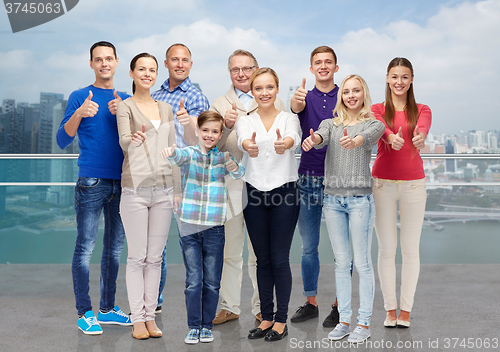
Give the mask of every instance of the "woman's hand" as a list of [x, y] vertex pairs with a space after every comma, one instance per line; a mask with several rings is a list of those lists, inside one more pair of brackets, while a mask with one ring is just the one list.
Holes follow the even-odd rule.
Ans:
[[144, 123], [142, 126], [142, 131], [137, 131], [132, 137], [131, 144], [132, 144], [137, 147], [141, 145], [147, 138], [146, 133], [145, 135], [146, 130], [146, 126]]
[[413, 139], [412, 140], [413, 145], [419, 150], [423, 149], [425, 147], [425, 143], [426, 135], [423, 133], [421, 133], [420, 134], [418, 124], [415, 128], [413, 135], [414, 135]]
[[307, 152], [308, 151], [314, 147], [317, 143], [316, 142], [316, 135], [313, 130], [314, 129], [310, 129], [310, 136], [305, 139], [302, 144], [302, 149]]
[[244, 150], [248, 153], [250, 157], [254, 158], [258, 156], [259, 152], [259, 149], [255, 139], [256, 137], [256, 132], [253, 132], [252, 138], [249, 141], [248, 139], [244, 141], [243, 140], [242, 146]]
[[286, 147], [285, 142], [282, 137], [278, 128], [276, 131], [277, 135], [277, 139], [274, 144], [275, 152], [278, 154], [284, 154]]
[[388, 137], [388, 141], [391, 145], [392, 149], [396, 150], [396, 151], [400, 150], [403, 146], [405, 141], [404, 140], [402, 137], [402, 128], [400, 127], [397, 134], [390, 134]]

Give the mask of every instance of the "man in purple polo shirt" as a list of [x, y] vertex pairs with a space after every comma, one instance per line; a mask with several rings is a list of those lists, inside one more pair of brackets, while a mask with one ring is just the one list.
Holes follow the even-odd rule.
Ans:
[[[315, 149], [302, 153], [299, 169], [299, 178], [297, 182], [301, 198], [300, 210], [298, 222], [299, 230], [302, 241], [302, 250], [301, 265], [304, 294], [307, 298], [306, 303], [298, 308], [292, 317], [290, 322], [297, 323], [320, 316], [316, 298], [320, 267], [318, 247], [320, 238], [320, 228], [322, 213], [324, 184], [323, 186], [324, 164], [327, 147]], [[316, 131], [323, 120], [333, 117], [332, 113], [335, 107], [339, 88], [334, 84], [334, 73], [338, 72], [337, 58], [333, 49], [327, 46], [320, 46], [312, 51], [310, 59], [311, 65], [310, 70], [315, 76], [316, 80], [315, 87], [308, 92], [305, 88], [306, 79], [303, 78], [302, 83], [293, 96], [290, 104], [292, 112], [298, 114], [302, 130], [302, 141], [310, 135], [310, 130]], [[336, 301], [330, 313], [323, 322], [323, 327], [335, 327], [339, 322], [339, 315]]]

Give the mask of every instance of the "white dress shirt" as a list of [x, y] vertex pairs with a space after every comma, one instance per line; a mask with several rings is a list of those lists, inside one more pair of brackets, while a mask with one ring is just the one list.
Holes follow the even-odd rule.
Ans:
[[[279, 187], [288, 182], [295, 182], [298, 178], [297, 165], [294, 152], [300, 145], [301, 140], [300, 135], [300, 123], [298, 117], [294, 114], [286, 112], [281, 112], [277, 115], [271, 128], [267, 131], [259, 115], [255, 112], [249, 115], [239, 117], [236, 124], [238, 142], [238, 146], [243, 152], [243, 156], [242, 163], [246, 171], [243, 179], [259, 190], [262, 191], [269, 191]], [[290, 136], [294, 142], [293, 146], [285, 151], [282, 155], [277, 154], [274, 148], [274, 143], [277, 139], [277, 135], [276, 131], [278, 128], [283, 139]], [[256, 143], [259, 148], [259, 153], [257, 157], [253, 158], [249, 157], [248, 153], [241, 147], [244, 140], [252, 138], [253, 132], [256, 132]]]

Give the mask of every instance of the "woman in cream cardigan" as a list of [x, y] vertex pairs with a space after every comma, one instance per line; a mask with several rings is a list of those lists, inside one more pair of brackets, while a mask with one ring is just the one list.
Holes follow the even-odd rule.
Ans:
[[169, 104], [151, 98], [150, 89], [156, 81], [158, 64], [155, 57], [147, 53], [141, 53], [133, 58], [130, 65], [130, 76], [133, 80], [133, 96], [119, 103], [117, 110], [117, 119], [120, 142], [125, 157], [122, 172], [122, 192], [120, 210], [128, 245], [128, 252], [126, 272], [126, 281], [133, 328], [133, 338], [146, 339], [150, 337], [161, 337], [162, 333], [155, 324], [155, 310], [157, 303], [163, 249], [166, 243], [173, 209], [180, 203], [180, 174], [179, 169], [160, 157], [160, 150], [175, 143], [175, 132], [172, 109]]

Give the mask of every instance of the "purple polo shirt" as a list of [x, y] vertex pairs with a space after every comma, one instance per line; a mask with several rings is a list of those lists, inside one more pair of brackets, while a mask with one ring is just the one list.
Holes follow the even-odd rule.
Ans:
[[[329, 118], [333, 118], [333, 113], [337, 100], [337, 94], [340, 87], [336, 86], [334, 89], [327, 93], [322, 92], [315, 87], [309, 91], [306, 97], [306, 108], [301, 112], [297, 114], [300, 121], [302, 132], [302, 141], [310, 135], [310, 128], [317, 132], [320, 122]], [[300, 165], [298, 171], [301, 174], [313, 176], [324, 176], [324, 164], [327, 146], [320, 149], [313, 148], [307, 152], [302, 151]]]

